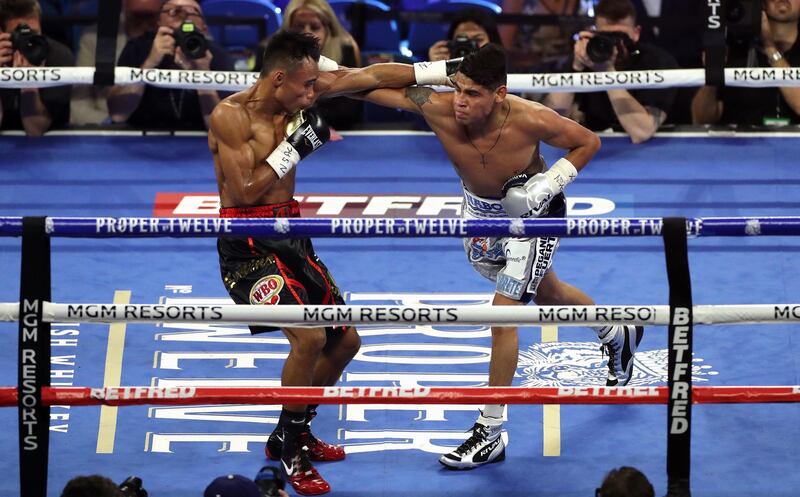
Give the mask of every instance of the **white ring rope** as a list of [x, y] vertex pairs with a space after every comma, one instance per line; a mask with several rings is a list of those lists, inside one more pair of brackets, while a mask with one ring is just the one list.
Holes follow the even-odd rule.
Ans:
[[[47, 322], [151, 323], [156, 322], [186, 323], [245, 324], [269, 324], [281, 326], [304, 327], [363, 324], [462, 325], [532, 325], [554, 323], [564, 326], [594, 326], [612, 323], [639, 325], [666, 325], [670, 323], [670, 308], [666, 305], [640, 306], [633, 305], [583, 306], [408, 306], [312, 305], [308, 306], [296, 305], [269, 306], [259, 305], [210, 305], [55, 303], [45, 302], [43, 306], [43, 320]], [[784, 323], [800, 321], [800, 304], [754, 304], [750, 305], [698, 305], [693, 307], [693, 324], [721, 324]], [[15, 322], [19, 317], [19, 303], [0, 303], [0, 321]], [[31, 312], [33, 303], [26, 302], [25, 314]]]
[[[672, 69], [664, 70], [570, 73], [509, 74], [508, 87], [510, 92], [589, 92], [613, 89], [646, 89], [680, 87], [698, 87], [705, 84], [705, 69]], [[117, 67], [115, 71], [115, 84], [124, 85], [145, 83], [163, 88], [238, 91], [252, 86], [259, 76], [256, 72], [166, 70]], [[95, 69], [91, 67], [36, 67], [32, 68], [0, 68], [0, 88], [50, 87], [64, 85], [92, 85]], [[755, 87], [800, 86], [800, 68], [725, 68], [725, 85], [730, 86]]]

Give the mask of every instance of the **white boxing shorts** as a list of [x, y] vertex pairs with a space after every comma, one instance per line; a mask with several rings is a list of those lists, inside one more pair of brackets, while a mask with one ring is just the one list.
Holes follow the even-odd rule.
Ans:
[[[534, 297], [541, 281], [552, 265], [554, 256], [559, 244], [559, 237], [513, 238], [473, 237], [464, 239], [464, 247], [469, 261], [477, 272], [487, 278], [496, 282], [496, 292], [511, 299], [527, 303]], [[462, 217], [466, 219], [480, 219], [508, 217], [501, 204], [500, 199], [487, 198], [476, 196], [464, 188], [464, 198], [462, 206]], [[563, 194], [553, 198], [547, 217], [564, 217], [566, 209], [566, 204]]]

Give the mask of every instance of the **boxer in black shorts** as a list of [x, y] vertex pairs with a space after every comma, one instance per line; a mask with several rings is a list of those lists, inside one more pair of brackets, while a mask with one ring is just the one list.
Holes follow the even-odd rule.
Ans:
[[[343, 305], [345, 300], [325, 265], [316, 254], [310, 238], [291, 238], [283, 239], [240, 237], [221, 237], [217, 242], [222, 280], [232, 299], [238, 304], [263, 305]], [[288, 202], [248, 208], [220, 208], [220, 217], [239, 218], [300, 217], [298, 201], [293, 200]], [[253, 334], [278, 330], [280, 328], [265, 326], [249, 326]], [[327, 332], [344, 332], [347, 327], [328, 327]]]
[[[209, 117], [208, 145], [212, 153], [222, 209], [220, 215], [228, 217], [290, 217], [299, 215], [299, 208], [294, 199], [296, 166], [301, 159], [325, 143], [330, 135], [328, 127], [311, 107], [316, 99], [383, 87], [403, 87], [414, 83], [414, 68], [403, 64], [375, 64], [362, 69], [344, 69], [320, 56], [318, 40], [309, 34], [279, 32], [272, 36], [266, 47], [260, 77], [252, 87], [232, 95], [220, 102]], [[341, 294], [308, 239], [261, 239], [245, 238], [221, 238], [218, 243], [221, 273], [226, 287], [237, 304], [271, 305], [294, 304], [343, 304]], [[309, 422], [315, 413], [313, 405], [284, 405], [278, 423], [265, 448], [268, 457], [280, 460], [288, 482], [300, 495], [318, 495], [330, 491], [330, 487], [310, 462], [340, 460], [346, 456], [343, 448], [322, 442], [310, 433]], [[281, 374], [281, 384], [285, 386], [327, 386], [335, 384], [360, 347], [360, 339], [353, 326], [332, 330], [286, 326], [281, 329], [289, 341], [290, 349]], [[268, 331], [266, 327], [250, 327], [253, 333]]]

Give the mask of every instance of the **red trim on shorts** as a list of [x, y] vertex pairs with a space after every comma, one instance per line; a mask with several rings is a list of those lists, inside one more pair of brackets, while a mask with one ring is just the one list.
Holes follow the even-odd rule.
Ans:
[[251, 253], [256, 256], [260, 256], [261, 254], [255, 249], [254, 240], [251, 236], [247, 238], [249, 248]]
[[332, 290], [330, 283], [326, 275], [317, 264], [314, 263], [311, 258], [307, 254], [306, 258], [309, 263], [322, 277], [327, 287], [325, 299], [323, 299], [323, 304], [328, 305], [333, 303]]
[[278, 269], [285, 281], [286, 286], [287, 286], [294, 297], [296, 301], [299, 305], [304, 304], [302, 300], [296, 292], [290, 282], [293, 282], [302, 287], [303, 285], [298, 281], [294, 279], [287, 276], [287, 269], [277, 256], [273, 254]]
[[222, 218], [267, 218], [290, 217], [300, 217], [301, 215], [299, 204], [295, 199], [286, 202], [247, 207], [221, 207], [218, 214]]

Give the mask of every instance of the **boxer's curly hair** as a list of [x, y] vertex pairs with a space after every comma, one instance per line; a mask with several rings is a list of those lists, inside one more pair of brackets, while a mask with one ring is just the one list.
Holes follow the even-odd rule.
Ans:
[[275, 69], [279, 67], [286, 69], [290, 71], [303, 63], [306, 58], [310, 58], [318, 62], [320, 55], [320, 48], [318, 40], [312, 35], [308, 33], [298, 33], [281, 30], [271, 37], [266, 46], [264, 52], [263, 63], [261, 71], [261, 76], [265, 76]]
[[464, 57], [459, 67], [458, 71], [471, 79], [480, 85], [491, 90], [496, 90], [499, 86], [507, 84], [506, 54], [500, 45], [489, 43], [480, 48], [476, 51]]

